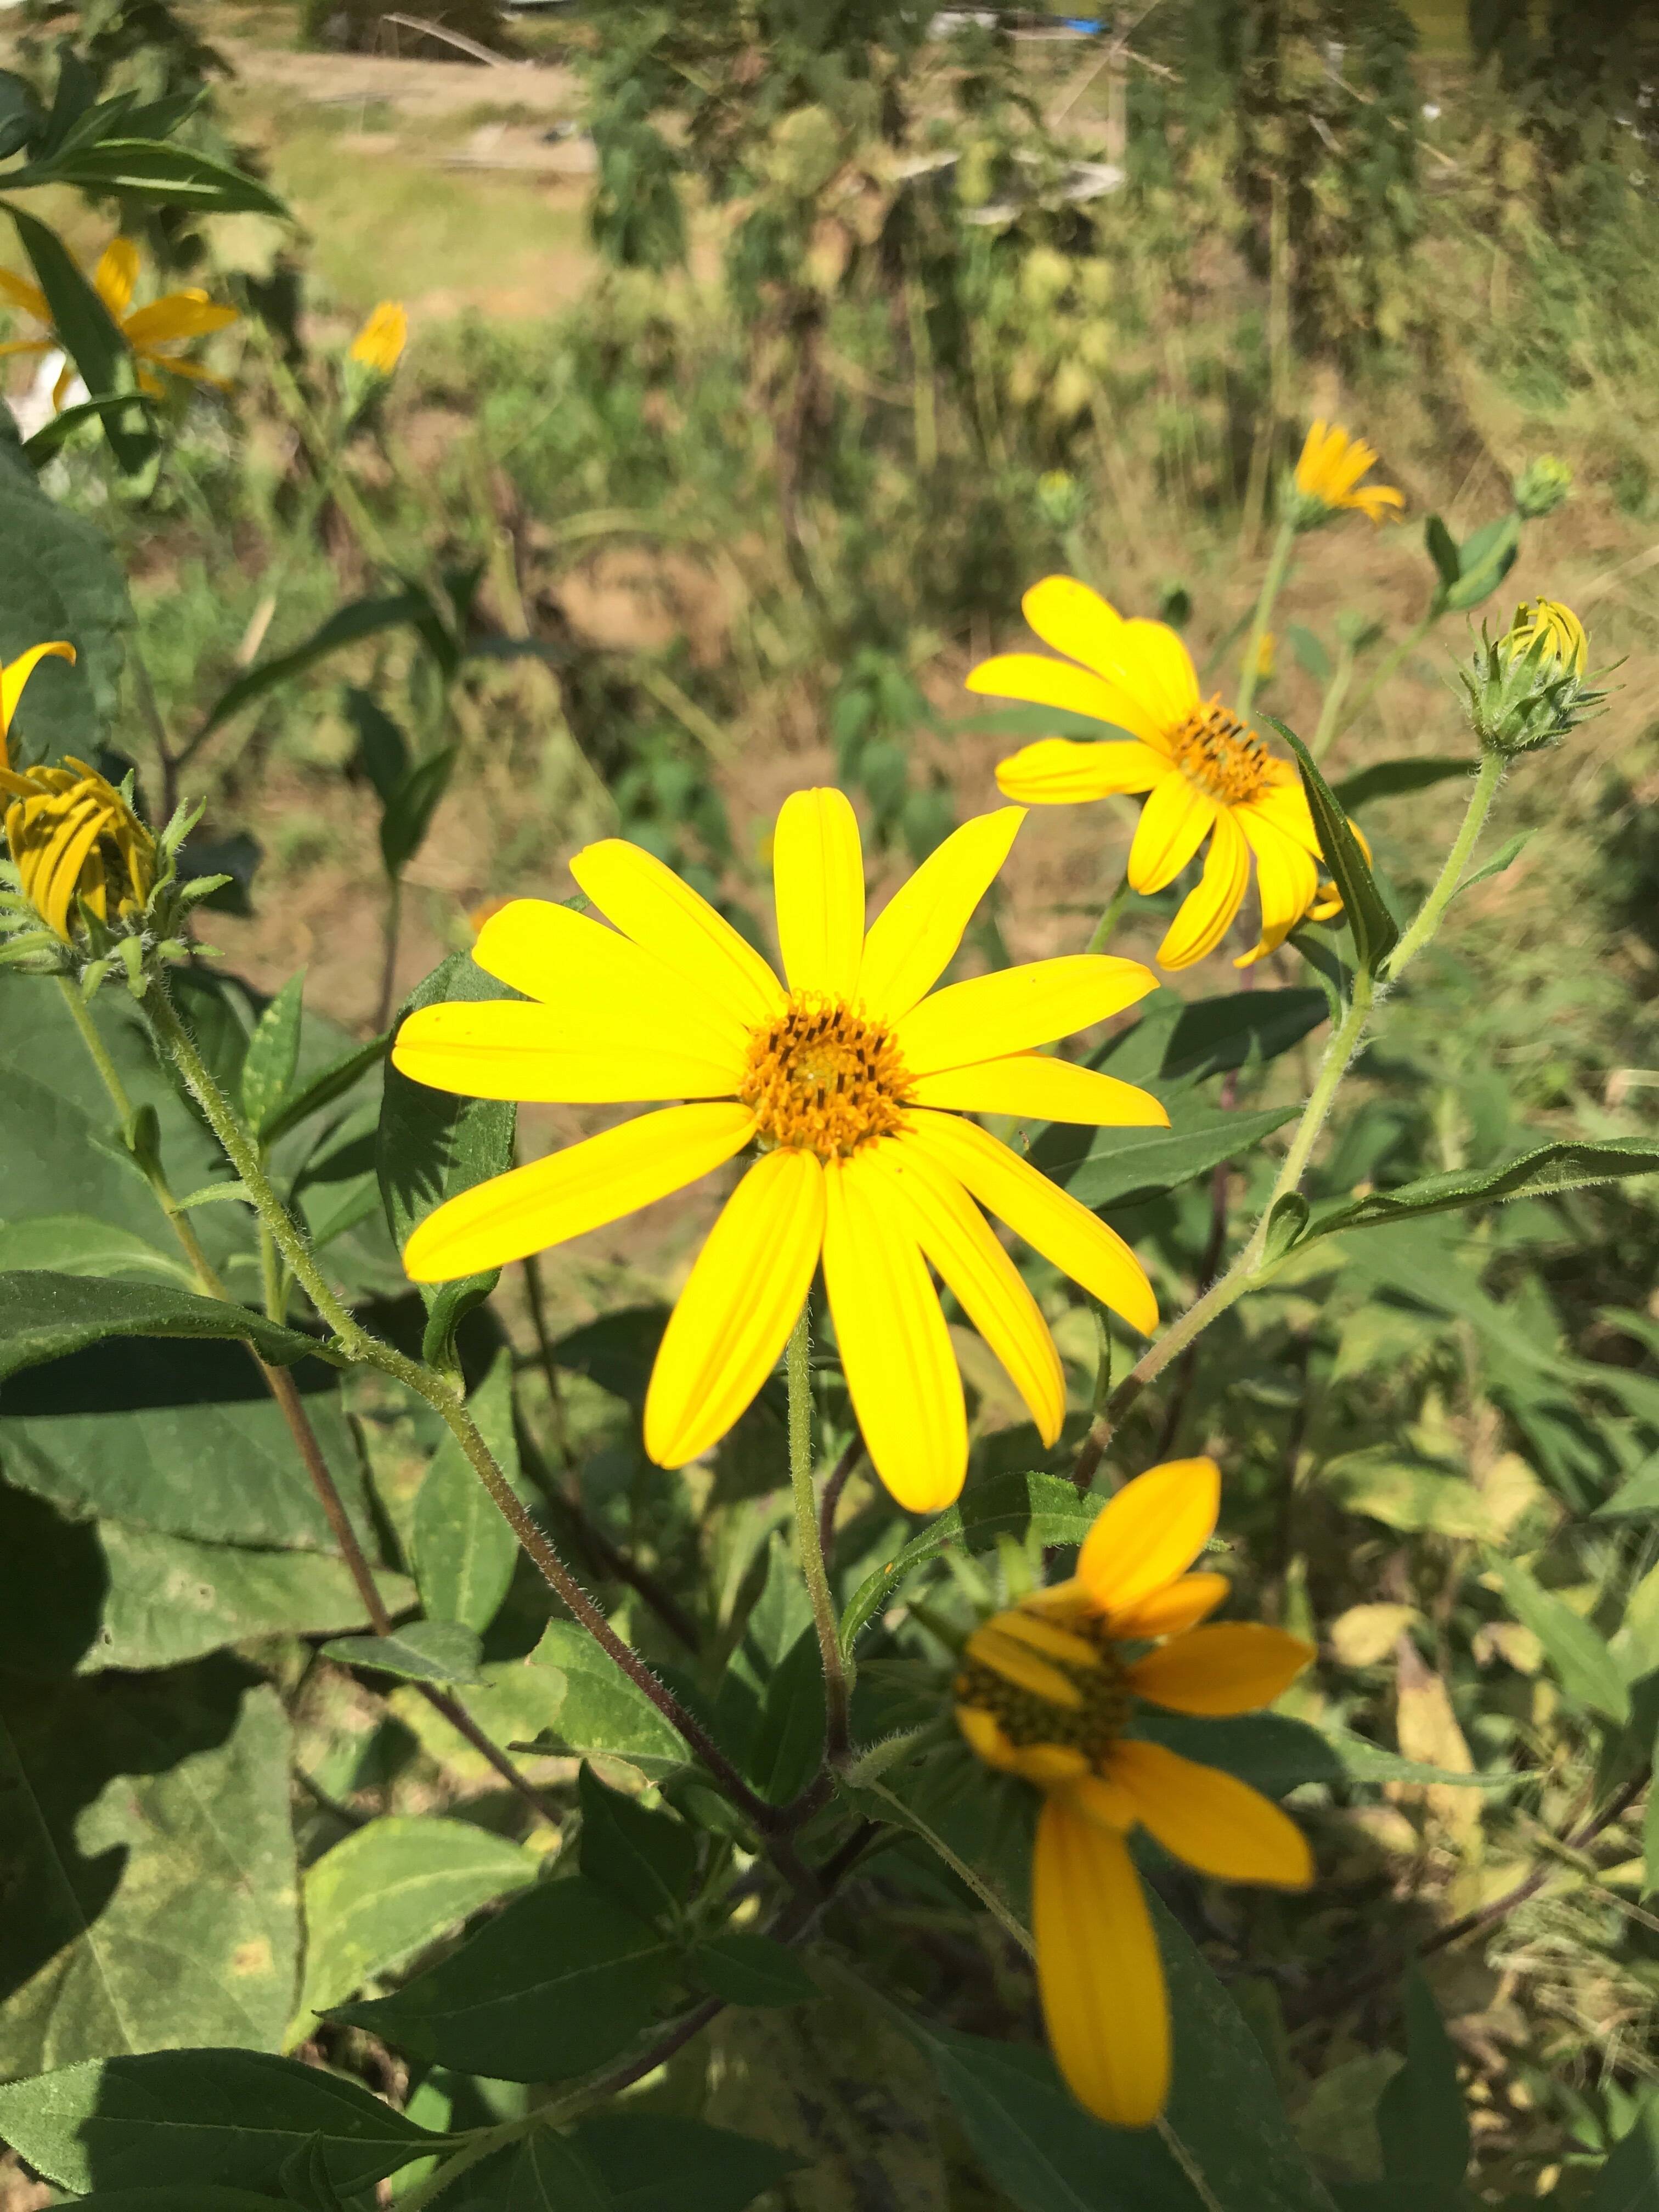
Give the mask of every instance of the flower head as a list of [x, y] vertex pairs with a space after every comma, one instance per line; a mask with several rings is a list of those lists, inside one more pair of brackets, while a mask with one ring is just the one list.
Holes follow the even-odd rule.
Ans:
[[1501, 642], [1505, 659], [1511, 665], [1536, 653], [1538, 665], [1552, 674], [1568, 672], [1582, 679], [1587, 669], [1588, 640], [1581, 622], [1573, 611], [1562, 604], [1541, 599], [1535, 602], [1524, 602], [1517, 606], [1510, 630]]
[[1070, 578], [1049, 577], [1027, 592], [1022, 604], [1027, 621], [1043, 641], [1082, 666], [1030, 653], [1001, 654], [972, 670], [968, 688], [1078, 714], [1131, 732], [1133, 742], [1090, 743], [1057, 738], [1039, 739], [997, 765], [999, 788], [1022, 804], [1072, 804], [1115, 793], [1147, 793], [1128, 860], [1128, 881], [1137, 892], [1153, 893], [1171, 883], [1209, 840], [1202, 879], [1183, 902], [1158, 949], [1158, 960], [1168, 969], [1188, 967], [1218, 947], [1244, 901], [1254, 861], [1261, 907], [1261, 940], [1234, 963], [1244, 967], [1273, 950], [1308, 913], [1317, 896], [1320, 846], [1297, 772], [1215, 697], [1204, 701], [1191, 656], [1178, 634], [1161, 622], [1124, 618], [1093, 591]]
[[347, 358], [380, 378], [390, 378], [395, 371], [407, 342], [408, 319], [405, 309], [400, 301], [385, 301], [377, 306], [351, 341]]
[[[160, 397], [164, 388], [155, 370], [229, 390], [228, 381], [197, 363], [165, 350], [166, 347], [216, 331], [239, 319], [237, 309], [212, 302], [204, 290], [193, 288], [173, 293], [135, 309], [131, 306], [140, 264], [139, 250], [132, 240], [118, 236], [106, 247], [92, 271], [93, 285], [137, 362], [139, 388], [152, 397]], [[0, 346], [0, 355], [45, 355], [62, 346], [49, 303], [37, 287], [0, 269], [0, 294], [45, 326], [50, 334], [42, 339], [9, 342]], [[67, 358], [53, 393], [54, 406], [62, 407], [77, 374], [73, 361]]]
[[865, 929], [865, 873], [856, 819], [841, 792], [812, 789], [785, 801], [773, 844], [775, 894], [783, 976], [663, 862], [621, 839], [590, 845], [570, 863], [580, 889], [615, 927], [562, 905], [520, 899], [487, 920], [472, 957], [531, 1002], [444, 1004], [410, 1014], [393, 1045], [393, 1064], [413, 1079], [465, 1095], [574, 1103], [675, 1102], [449, 1200], [416, 1228], [403, 1256], [413, 1280], [440, 1281], [507, 1262], [617, 1219], [757, 1147], [699, 1255], [664, 1334], [645, 1402], [645, 1447], [660, 1465], [682, 1466], [711, 1448], [744, 1412], [776, 1364], [821, 1262], [842, 1363], [872, 1464], [902, 1505], [937, 1510], [960, 1492], [967, 1454], [963, 1393], [929, 1263], [1010, 1372], [1044, 1438], [1058, 1438], [1065, 1407], [1060, 1357], [1034, 1300], [979, 1209], [982, 1205], [1139, 1330], [1155, 1326], [1156, 1305], [1144, 1272], [1121, 1238], [965, 1115], [995, 1112], [1098, 1126], [1164, 1124], [1164, 1109], [1146, 1092], [1032, 1048], [1129, 1006], [1153, 985], [1139, 963], [1095, 955], [1051, 959], [934, 989], [1024, 818], [1015, 807], [970, 820], [944, 842]]
[[1585, 719], [1607, 695], [1587, 685], [1588, 641], [1580, 619], [1563, 604], [1543, 599], [1519, 605], [1510, 629], [1494, 640], [1484, 632], [1471, 664], [1461, 672], [1471, 723], [1485, 750], [1513, 756], [1558, 743]]
[[1103, 1507], [1080, 1549], [1075, 1577], [991, 1618], [969, 1638], [955, 1684], [958, 1726], [981, 1759], [1043, 1790], [1033, 1871], [1033, 1923], [1040, 1992], [1054, 2058], [1074, 2094], [1097, 2117], [1118, 2126], [1146, 2126], [1164, 2107], [1170, 2070], [1168, 2008], [1157, 1942], [1126, 1838], [1139, 1826], [1174, 1856], [1211, 1876], [1298, 1889], [1312, 1880], [1311, 1854], [1299, 1830], [1276, 1805], [1234, 1777], [1180, 1755], [1136, 1731], [1139, 1704], [1204, 1717], [1237, 1715], [1271, 1704], [1314, 1656], [1310, 1646], [1274, 1628], [1240, 1622], [1201, 1626], [1228, 1590], [1221, 1575], [1188, 1571], [1214, 1528], [1220, 1477], [1210, 1459], [1166, 1462], [1132, 1481]]
[[1526, 520], [1540, 520], [1556, 511], [1571, 495], [1574, 475], [1570, 466], [1554, 455], [1544, 454], [1529, 462], [1512, 486], [1516, 511]]
[[1377, 453], [1366, 441], [1352, 438], [1345, 429], [1321, 420], [1310, 426], [1293, 474], [1291, 520], [1300, 532], [1317, 527], [1341, 511], [1355, 509], [1376, 524], [1405, 505], [1402, 493], [1389, 485], [1363, 485], [1360, 481], [1377, 461]]

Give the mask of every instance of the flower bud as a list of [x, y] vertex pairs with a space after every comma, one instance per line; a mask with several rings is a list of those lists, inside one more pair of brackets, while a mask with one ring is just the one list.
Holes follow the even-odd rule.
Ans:
[[1065, 470], [1053, 470], [1040, 475], [1036, 486], [1036, 502], [1044, 521], [1056, 532], [1073, 528], [1081, 519], [1084, 505], [1083, 494], [1076, 478]]
[[1557, 457], [1546, 454], [1531, 460], [1512, 487], [1516, 508], [1526, 520], [1540, 520], [1558, 509], [1570, 495], [1573, 480], [1572, 470]]
[[1518, 606], [1510, 629], [1494, 640], [1483, 630], [1480, 648], [1462, 676], [1471, 722], [1484, 750], [1511, 757], [1560, 742], [1600, 703], [1606, 693], [1587, 687], [1588, 643], [1583, 626], [1572, 611], [1559, 603], [1542, 599]]

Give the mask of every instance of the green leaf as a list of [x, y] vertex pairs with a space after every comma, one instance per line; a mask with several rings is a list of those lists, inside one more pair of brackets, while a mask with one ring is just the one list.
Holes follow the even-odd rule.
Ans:
[[[446, 1430], [416, 1495], [410, 1559], [425, 1609], [434, 1619], [460, 1622], [482, 1637], [506, 1598], [520, 1557], [517, 1540], [453, 1437]], [[470, 1400], [471, 1411], [493, 1454], [512, 1480], [518, 1474], [519, 1457], [514, 1416], [511, 1352], [502, 1349]]]
[[1630, 1718], [1630, 1689], [1613, 1653], [1598, 1631], [1513, 1560], [1495, 1558], [1492, 1562], [1511, 1612], [1540, 1641], [1547, 1658], [1569, 1698], [1620, 1725]]
[[558, 1679], [552, 1732], [524, 1749], [567, 1751], [581, 1755], [605, 1754], [623, 1759], [655, 1781], [684, 1765], [687, 1753], [680, 1738], [644, 1694], [574, 1622], [555, 1620], [549, 1624], [530, 1659], [537, 1673]]
[[644, 1919], [674, 1918], [690, 1897], [696, 1870], [697, 1848], [695, 1835], [683, 1822], [666, 1813], [649, 1810], [629, 1796], [608, 1787], [585, 1762], [578, 1780], [581, 1815], [580, 1864], [582, 1874]]
[[1439, 515], [1431, 514], [1425, 520], [1425, 544], [1443, 588], [1448, 590], [1456, 584], [1462, 573], [1462, 563], [1458, 548], [1447, 526]]
[[357, 600], [337, 611], [302, 643], [246, 671], [222, 692], [197, 732], [198, 744], [240, 711], [335, 652], [366, 638], [405, 624], [418, 626], [430, 613], [424, 594], [410, 590], [392, 595]]
[[[0, 1802], [6, 1804], [7, 1910], [0, 1923], [0, 2077], [191, 2039], [276, 2048], [291, 2006], [298, 1943], [294, 1848], [289, 1811], [288, 1726], [276, 1692], [242, 1665], [220, 1658], [172, 1674], [39, 1685], [0, 1674]], [[80, 2163], [79, 2121], [98, 2100], [97, 2069], [0, 2089], [0, 2136], [70, 2187], [143, 2178]], [[63, 2156], [47, 2151], [52, 2112], [62, 2114]], [[180, 2182], [208, 2176], [163, 2165], [154, 2178]]]
[[1243, 1155], [1301, 1111], [1292, 1103], [1249, 1113], [1193, 1105], [1179, 1111], [1179, 1126], [1168, 1129], [1090, 1129], [1056, 1126], [1033, 1154], [1044, 1173], [1064, 1184], [1072, 1195], [1091, 1211], [1143, 1204], [1207, 1173], [1221, 1163]]
[[272, 1144], [350, 1091], [365, 1074], [385, 1060], [392, 1042], [391, 1031], [334, 1057], [262, 1123], [258, 1133], [267, 1144]]
[[46, 1272], [111, 1279], [132, 1275], [160, 1277], [192, 1289], [195, 1279], [179, 1255], [164, 1252], [135, 1232], [84, 1213], [43, 1214], [16, 1222], [0, 1221], [0, 1276], [19, 1271]]
[[1476, 530], [1457, 550], [1458, 575], [1437, 597], [1437, 605], [1449, 611], [1468, 611], [1488, 598], [1505, 578], [1518, 555], [1521, 531], [1520, 516], [1512, 512]]
[[[1262, 1065], [1285, 1053], [1325, 1020], [1327, 1011], [1323, 994], [1316, 989], [1291, 988], [1226, 994], [1182, 1004], [1155, 1073], [1164, 1084], [1200, 1080], [1249, 1065]], [[1113, 1073], [1124, 1073], [1114, 1060]]]
[[286, 2161], [317, 2138], [331, 2185], [350, 2196], [443, 2144], [444, 2139], [416, 2126], [356, 2081], [293, 2061], [247, 2050], [191, 2049], [109, 2058], [0, 2088], [0, 2136], [56, 2185], [78, 2191], [166, 2183], [176, 2188], [201, 2183], [271, 2191]]
[[1488, 1501], [1468, 1478], [1387, 1444], [1364, 1447], [1326, 1462], [1319, 1470], [1316, 1485], [1346, 1512], [1366, 1515], [1389, 1527], [1412, 1533], [1430, 1532], [1455, 1539], [1492, 1542], [1501, 1535]]
[[259, 1133], [281, 1106], [291, 1089], [298, 1067], [303, 1018], [304, 969], [300, 969], [267, 1005], [249, 1041], [241, 1067], [240, 1099], [244, 1118]]
[[1289, 623], [1285, 626], [1284, 637], [1299, 665], [1321, 685], [1328, 684], [1334, 672], [1328, 652], [1316, 634], [1302, 623]]
[[1457, 1170], [1314, 1209], [1308, 1236], [1338, 1234], [1353, 1229], [1384, 1226], [1409, 1218], [1492, 1201], [1544, 1195], [1659, 1170], [1659, 1139], [1634, 1137], [1603, 1143], [1565, 1140], [1547, 1144], [1498, 1167]]
[[9, 159], [44, 132], [46, 118], [27, 80], [10, 70], [0, 70], [0, 161]]
[[306, 2208], [306, 2212], [348, 2212], [329, 2175], [325, 2150], [319, 2136], [313, 2136], [285, 2160], [278, 2176], [285, 2201]]
[[0, 1274], [0, 1379], [114, 1337], [234, 1339], [247, 1342], [270, 1364], [287, 1366], [319, 1351], [317, 1341], [236, 1304], [173, 1287], [103, 1280], [43, 1270], [23, 1270]]
[[1472, 2153], [1471, 2130], [1456, 2073], [1456, 2055], [1426, 1982], [1414, 1967], [1407, 1976], [1403, 1996], [1407, 2046], [1407, 2064], [1385, 2086], [1377, 2106], [1376, 2123], [1385, 2171], [1390, 2179], [1454, 2190], [1462, 2184]]
[[453, 744], [427, 757], [416, 764], [385, 806], [380, 830], [380, 841], [384, 866], [389, 878], [397, 878], [423, 843], [434, 814], [445, 793], [460, 750]]
[[480, 1639], [472, 1628], [448, 1620], [425, 1620], [407, 1623], [387, 1634], [337, 1638], [324, 1646], [324, 1656], [345, 1664], [376, 1671], [398, 1679], [436, 1684], [481, 1685], [484, 1679], [479, 1672]]
[[995, 1548], [999, 1538], [1006, 1534], [1023, 1542], [1029, 1537], [1042, 1545], [1079, 1544], [1099, 1510], [1098, 1500], [1080, 1498], [1068, 1480], [1038, 1473], [1006, 1472], [971, 1485], [957, 1504], [937, 1516], [890, 1559], [866, 1577], [846, 1607], [840, 1626], [843, 1648], [848, 1650], [864, 1626], [886, 1603], [908, 1576], [957, 1542], [975, 1554]]
[[1614, 2146], [1588, 2201], [1587, 2212], [1659, 2212], [1659, 2094], [1649, 2093], [1633, 2124]]
[[754, 2197], [799, 2169], [801, 2161], [772, 2144], [692, 2120], [631, 2109], [599, 2114], [578, 2124], [570, 2137], [599, 2171], [619, 2212], [744, 2212]]
[[371, 1982], [395, 1972], [486, 1905], [534, 1883], [539, 1863], [534, 1852], [465, 1820], [426, 1814], [377, 1818], [346, 1837], [307, 1869], [303, 1884], [307, 1947], [303, 1990], [289, 2040], [312, 2033], [315, 2016], [349, 1998]]
[[55, 231], [14, 206], [9, 212], [52, 313], [54, 331], [94, 398], [132, 396], [130, 407], [102, 416], [105, 436], [119, 466], [130, 476], [143, 471], [157, 449], [157, 441], [138, 392], [137, 370], [131, 352], [100, 297]]
[[1364, 853], [1346, 816], [1304, 744], [1281, 720], [1267, 717], [1291, 748], [1298, 767], [1324, 860], [1343, 901], [1344, 919], [1353, 942], [1356, 959], [1369, 975], [1376, 975], [1398, 939], [1399, 930], [1380, 895]]
[[[133, 620], [124, 577], [105, 535], [94, 522], [53, 502], [42, 493], [21, 452], [0, 440], [0, 661], [11, 662], [37, 642], [62, 639], [74, 643], [78, 659], [72, 665], [55, 658], [38, 665], [21, 696], [7, 737], [13, 767], [95, 753], [117, 709], [125, 633]], [[19, 977], [11, 987], [41, 994], [38, 979]]]
[[181, 2187], [172, 2185], [106, 2191], [99, 2188], [89, 2196], [73, 2199], [78, 2212], [84, 2207], [86, 2212], [270, 2212], [273, 2200], [269, 2195], [206, 2185]]
[[1188, 1716], [1147, 1706], [1137, 1717], [1136, 1732], [1195, 1761], [1235, 1775], [1272, 1796], [1281, 1796], [1307, 1783], [1354, 1785], [1393, 1782], [1502, 1790], [1519, 1786], [1529, 1778], [1510, 1766], [1469, 1773], [1417, 1762], [1341, 1728], [1319, 1729], [1285, 1714], [1267, 1713], [1224, 1719]]
[[1332, 786], [1333, 797], [1349, 814], [1373, 802], [1430, 789], [1444, 781], [1471, 777], [1479, 770], [1479, 759], [1432, 756], [1371, 763]]
[[1479, 884], [1507, 871], [1537, 832], [1528, 829], [1519, 833], [1507, 841], [1492, 858], [1460, 881], [1452, 895], [1455, 899]]
[[39, 471], [70, 442], [76, 430], [89, 422], [103, 423], [109, 416], [120, 417], [131, 411], [135, 402], [125, 394], [87, 399], [59, 410], [24, 442], [21, 449], [32, 467]]
[[817, 2001], [821, 1992], [797, 1955], [783, 1944], [758, 1932], [731, 1931], [696, 1946], [689, 1958], [692, 1972], [704, 1988], [730, 2004], [750, 2007], [781, 2007]]
[[[516, 1110], [511, 1103], [459, 1097], [416, 1083], [388, 1065], [377, 1141], [377, 1166], [389, 1227], [400, 1253], [414, 1227], [441, 1203], [506, 1171], [511, 1167]], [[497, 1268], [438, 1285], [419, 1285], [429, 1319], [423, 1354], [435, 1364], [447, 1365], [455, 1328], [465, 1314], [489, 1295], [500, 1276]], [[420, 984], [400, 1011], [396, 1028], [418, 1008], [448, 1002], [492, 1002], [520, 996], [488, 974], [466, 953], [452, 954]]]
[[573, 2136], [542, 2129], [519, 2146], [507, 2188], [504, 2212], [614, 2212], [616, 2201], [597, 2167]]
[[159, 206], [179, 206], [213, 214], [255, 213], [288, 221], [289, 210], [275, 194], [252, 177], [195, 149], [147, 139], [110, 137], [70, 149], [8, 174], [3, 180], [8, 190], [53, 185], [97, 193], [113, 193]]
[[337, 2008], [334, 2017], [369, 2029], [413, 2057], [507, 2081], [556, 2081], [587, 2071], [614, 2056], [648, 2025], [677, 1969], [676, 1946], [580, 1875], [545, 1882], [512, 1903], [458, 1950], [389, 1996]]
[[346, 715], [356, 734], [357, 742], [350, 767], [366, 776], [384, 806], [389, 806], [410, 771], [413, 758], [407, 737], [397, 721], [380, 707], [370, 693], [355, 685], [345, 689], [343, 703]]

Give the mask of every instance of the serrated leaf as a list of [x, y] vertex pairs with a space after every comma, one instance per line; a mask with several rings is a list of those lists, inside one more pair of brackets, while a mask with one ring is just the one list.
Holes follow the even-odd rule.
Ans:
[[301, 969], [284, 985], [261, 1013], [243, 1059], [240, 1082], [240, 1097], [243, 1116], [258, 1133], [287, 1098], [298, 1067], [303, 1018], [304, 969]]
[[241, 1306], [170, 1286], [103, 1280], [43, 1270], [20, 1270], [0, 1274], [0, 1379], [113, 1338], [234, 1339], [247, 1342], [270, 1364], [287, 1366], [319, 1351], [317, 1341]]
[[452, 1620], [428, 1620], [406, 1623], [385, 1635], [336, 1638], [323, 1647], [323, 1655], [341, 1663], [374, 1670], [396, 1679], [441, 1685], [480, 1686], [485, 1679], [478, 1670], [482, 1648], [477, 1633], [470, 1627]]
[[507, 2081], [556, 2081], [587, 2071], [611, 2057], [648, 2025], [677, 1969], [677, 1946], [580, 1875], [544, 1883], [514, 1902], [450, 1955], [386, 1997], [336, 2008], [335, 2017], [369, 2029], [413, 2057]]
[[306, 1968], [303, 1991], [289, 2040], [312, 2033], [319, 2014], [355, 1995], [369, 1982], [396, 1971], [483, 1907], [535, 1882], [539, 1863], [535, 1853], [467, 1821], [428, 1815], [382, 1817], [352, 1832], [313, 1863], [305, 1875]]
[[685, 1765], [686, 1751], [679, 1737], [645, 1695], [574, 1622], [556, 1620], [549, 1623], [528, 1663], [539, 1677], [559, 1678], [553, 1725], [536, 1745], [517, 1747], [624, 1758], [654, 1781]]
[[1343, 918], [1353, 943], [1356, 959], [1367, 973], [1376, 976], [1398, 939], [1398, 928], [1377, 890], [1368, 861], [1344, 813], [1305, 745], [1283, 722], [1270, 715], [1267, 718], [1291, 747], [1295, 757], [1324, 860], [1343, 902]]
[[[480, 1636], [489, 1628], [507, 1593], [520, 1554], [517, 1540], [453, 1436], [446, 1430], [416, 1495], [410, 1559], [426, 1611], [434, 1619], [462, 1623]], [[511, 1353], [503, 1348], [469, 1401], [472, 1415], [497, 1462], [512, 1481], [518, 1475], [519, 1458], [514, 1414]]]
[[1546, 1194], [1659, 1171], [1659, 1140], [1634, 1137], [1602, 1143], [1565, 1140], [1547, 1144], [1497, 1167], [1462, 1170], [1315, 1208], [1306, 1235], [1312, 1237], [1344, 1233], [1351, 1230], [1381, 1226], [1488, 1202]]
[[689, 1956], [691, 1971], [703, 1987], [729, 2004], [754, 2007], [779, 2007], [813, 2002], [821, 1995], [817, 1987], [796, 1954], [783, 1944], [757, 1932], [730, 1931], [697, 1945]]
[[643, 1918], [673, 1917], [689, 1899], [696, 1871], [697, 1849], [695, 1833], [668, 1813], [648, 1809], [622, 1792], [611, 1790], [584, 1763], [578, 1780], [581, 1815], [580, 1864], [583, 1874]]
[[1568, 1697], [1621, 1726], [1630, 1718], [1631, 1692], [1613, 1652], [1595, 1627], [1513, 1560], [1495, 1559], [1492, 1563], [1511, 1613], [1537, 1637], [1550, 1665]]
[[1419, 757], [1389, 762], [1373, 763], [1332, 786], [1333, 795], [1344, 810], [1351, 813], [1372, 802], [1425, 791], [1447, 781], [1473, 777], [1480, 767], [1479, 760], [1449, 757]]

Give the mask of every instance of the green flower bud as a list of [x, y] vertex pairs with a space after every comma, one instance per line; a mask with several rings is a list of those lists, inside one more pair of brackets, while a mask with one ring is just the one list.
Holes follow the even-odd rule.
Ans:
[[1469, 667], [1461, 672], [1470, 720], [1484, 750], [1512, 757], [1560, 742], [1593, 710], [1607, 695], [1587, 686], [1588, 641], [1581, 622], [1561, 603], [1540, 600], [1520, 605], [1510, 629], [1494, 640], [1483, 629], [1480, 645]]
[[1513, 485], [1513, 495], [1517, 511], [1527, 520], [1540, 520], [1558, 509], [1570, 495], [1573, 480], [1572, 470], [1557, 457], [1546, 454], [1531, 460]]

